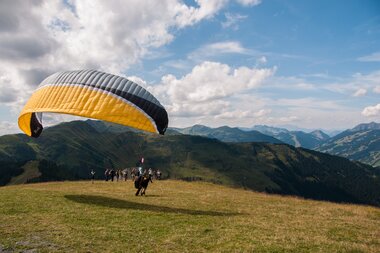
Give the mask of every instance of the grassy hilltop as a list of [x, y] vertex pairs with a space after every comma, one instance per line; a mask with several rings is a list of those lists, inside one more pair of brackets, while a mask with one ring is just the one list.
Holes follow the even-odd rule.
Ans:
[[380, 208], [366, 206], [339, 204], [259, 193], [201, 182], [187, 182], [167, 180], [155, 182], [149, 186], [146, 197], [135, 197], [132, 181], [124, 182], [110, 182], [96, 181], [93, 185], [88, 181], [32, 184], [0, 187], [0, 251], [51, 252], [380, 252]]

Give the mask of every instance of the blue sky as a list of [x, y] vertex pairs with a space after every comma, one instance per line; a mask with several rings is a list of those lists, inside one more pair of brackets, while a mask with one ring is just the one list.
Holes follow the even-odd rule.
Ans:
[[[0, 38], [0, 85], [2, 89], [0, 96], [0, 134], [18, 132], [17, 123], [18, 114], [32, 92], [45, 77], [57, 71], [88, 68], [93, 68], [129, 77], [149, 89], [169, 111], [170, 126], [181, 127], [202, 124], [214, 127], [223, 125], [247, 127], [259, 124], [279, 126], [288, 124], [311, 129], [346, 129], [363, 122], [380, 121], [380, 1], [353, 1], [219, 0], [180, 1], [176, 0], [154, 1], [83, 1], [5, 1], [1, 3]], [[48, 126], [74, 118], [50, 114], [44, 120]]]
[[[170, 60], [175, 61], [179, 59], [185, 60], [192, 53], [204, 45], [226, 41], [236, 41], [249, 52], [245, 54], [216, 55], [207, 59], [219, 60], [234, 66], [255, 64], [258, 56], [266, 56], [270, 64], [278, 66], [278, 74], [288, 76], [301, 75], [314, 75], [318, 73], [329, 74], [333, 76], [350, 76], [354, 73], [363, 70], [367, 72], [377, 70], [380, 62], [363, 62], [356, 59], [379, 51], [380, 15], [380, 3], [376, 1], [263, 1], [259, 5], [248, 8], [232, 3], [213, 18], [186, 29], [175, 32], [176, 38], [173, 42], [163, 47], [161, 52]], [[143, 67], [153, 70], [162, 63], [162, 59], [152, 60], [146, 59]], [[232, 25], [223, 27], [228, 21], [229, 18]]]

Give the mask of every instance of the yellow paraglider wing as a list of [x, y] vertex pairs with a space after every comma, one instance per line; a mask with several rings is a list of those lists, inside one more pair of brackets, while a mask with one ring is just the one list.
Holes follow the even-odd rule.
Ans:
[[84, 70], [80, 71], [70, 71], [53, 74], [43, 81], [32, 95], [20, 114], [18, 121], [20, 129], [29, 136], [38, 137], [43, 130], [40, 114], [44, 112], [49, 112], [69, 114], [108, 121], [132, 127], [149, 132], [164, 134], [168, 125], [168, 115], [164, 108], [153, 95], [143, 88], [135, 83], [125, 78], [118, 76], [92, 70]]

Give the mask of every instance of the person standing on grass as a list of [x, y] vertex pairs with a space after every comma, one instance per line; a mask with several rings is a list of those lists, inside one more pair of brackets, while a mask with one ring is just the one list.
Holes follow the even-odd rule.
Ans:
[[119, 181], [119, 171], [117, 168], [115, 171], [116, 177], [116, 181]]
[[148, 174], [152, 179], [153, 175], [153, 171], [152, 168], [149, 168], [148, 170]]
[[110, 174], [112, 183], [114, 180], [115, 174], [115, 170], [113, 169], [111, 169]]
[[161, 173], [159, 169], [157, 169], [156, 174], [157, 179], [160, 180], [161, 178]]
[[140, 160], [138, 160], [138, 163], [137, 161], [136, 165], [138, 169], [138, 176], [142, 176], [143, 172], [143, 167], [144, 159], [142, 156]]
[[128, 168], [126, 168], [123, 170], [124, 180], [125, 181], [127, 181], [128, 177]]
[[90, 173], [91, 175], [91, 180], [93, 184], [94, 182], [94, 176], [96, 172], [92, 169]]
[[109, 169], [106, 169], [105, 172], [105, 181], [108, 181], [109, 177], [109, 171], [110, 173]]

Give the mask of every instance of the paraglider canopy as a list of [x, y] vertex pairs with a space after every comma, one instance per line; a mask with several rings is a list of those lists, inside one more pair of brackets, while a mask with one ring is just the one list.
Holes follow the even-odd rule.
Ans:
[[76, 71], [68, 71], [56, 73], [44, 79], [32, 95], [21, 112], [18, 119], [18, 124], [21, 130], [29, 136], [38, 137], [41, 133], [43, 128], [42, 123], [42, 112], [48, 112], [68, 114], [108, 121], [155, 133], [164, 134], [168, 125], [168, 115], [165, 109], [153, 95], [141, 86], [131, 81], [126, 78], [94, 70], [80, 70]]

